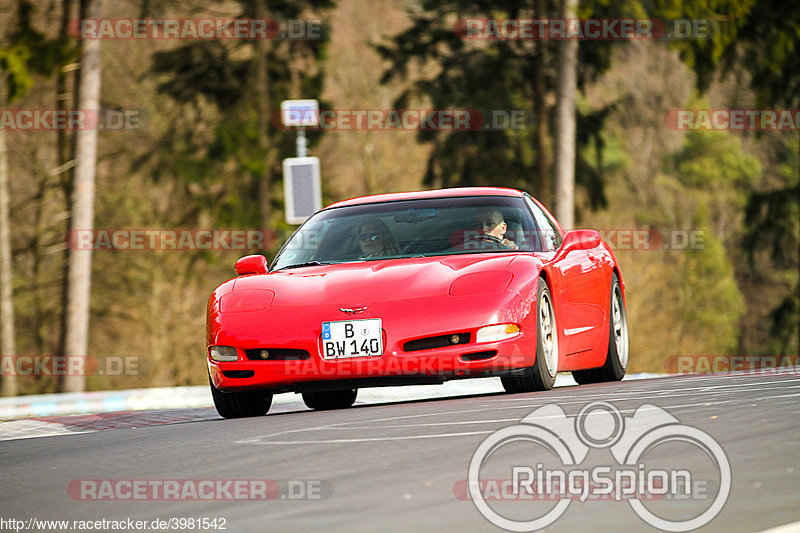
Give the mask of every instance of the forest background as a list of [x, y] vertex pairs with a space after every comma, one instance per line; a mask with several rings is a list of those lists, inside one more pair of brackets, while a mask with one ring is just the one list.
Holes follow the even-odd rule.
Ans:
[[[323, 203], [366, 194], [468, 185], [508, 186], [526, 190], [554, 209], [560, 77], [566, 70], [557, 40], [464, 39], [455, 23], [464, 18], [529, 19], [558, 18], [622, 18], [703, 21], [709, 33], [684, 39], [580, 40], [577, 54], [574, 226], [601, 230], [615, 250], [625, 280], [631, 337], [630, 372], [665, 372], [676, 356], [797, 355], [800, 350], [800, 130], [761, 131], [678, 129], [667, 118], [678, 109], [800, 109], [800, 12], [791, 0], [652, 1], [552, 0], [498, 1], [468, 0], [152, 1], [3, 0], [0, 4], [0, 110], [78, 109], [83, 41], [70, 34], [69, 23], [93, 12], [109, 18], [198, 19], [258, 18], [319, 23], [322, 38], [258, 40], [99, 39], [100, 109], [137, 116], [134, 128], [98, 131], [93, 222], [97, 230], [262, 230], [270, 237], [264, 253], [270, 260], [294, 228], [285, 222], [280, 160], [295, 155], [295, 135], [274, 120], [282, 99], [317, 98], [324, 110], [473, 109], [523, 112], [525, 127], [480, 131], [443, 131], [340, 129], [309, 133], [311, 155], [321, 158]], [[116, 358], [132, 363], [122, 375], [90, 375], [82, 386], [89, 390], [205, 384], [205, 308], [210, 290], [233, 275], [232, 264], [250, 250], [98, 250], [92, 253], [87, 355], [98, 360]], [[74, 225], [76, 132], [2, 129], [0, 133], [0, 178], [5, 171], [6, 215], [1, 222], [9, 236], [0, 320], [4, 326], [0, 350], [6, 371], [12, 355], [51, 357], [67, 353], [70, 232]], [[3, 370], [3, 394], [30, 394], [65, 390], [64, 380], [47, 372], [16, 376]], [[650, 238], [648, 247], [631, 239], [645, 234]]]

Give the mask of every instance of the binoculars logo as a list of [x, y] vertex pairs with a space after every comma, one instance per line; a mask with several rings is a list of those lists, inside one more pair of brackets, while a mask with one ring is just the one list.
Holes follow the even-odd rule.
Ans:
[[[592, 402], [583, 407], [576, 417], [568, 417], [560, 407], [553, 405], [544, 406], [532, 412], [518, 423], [492, 433], [478, 446], [470, 462], [467, 481], [469, 496], [480, 513], [493, 524], [509, 531], [526, 532], [548, 527], [564, 514], [573, 500], [602, 499], [628, 502], [636, 515], [652, 526], [666, 531], [681, 532], [693, 530], [710, 522], [721, 510], [728, 498], [731, 486], [731, 471], [729, 461], [719, 444], [708, 434], [696, 428], [682, 424], [665, 410], [653, 405], [642, 405], [629, 417], [624, 417], [618, 408], [607, 402]], [[539, 516], [528, 519], [510, 518], [501, 514], [487, 503], [491, 499], [483, 491], [493, 480], [482, 473], [488, 462], [501, 463], [504, 471], [509, 457], [520, 457], [513, 453], [497, 453], [501, 448], [514, 443], [541, 446], [545, 454], [536, 453], [536, 457], [552, 457], [557, 464], [555, 468], [546, 467], [539, 461], [535, 466], [515, 464], [511, 466], [510, 493], [505, 495], [510, 500], [547, 500], [556, 503]], [[690, 446], [717, 470], [718, 487], [712, 500], [710, 494], [692, 494], [699, 483], [689, 470], [679, 468], [657, 469], [648, 466], [655, 454], [649, 456], [657, 447], [668, 445]], [[586, 467], [581, 466], [591, 449], [608, 449], [617, 464]], [[677, 519], [675, 511], [686, 512], [683, 503], [692, 498], [712, 501], [693, 517]], [[644, 503], [650, 500], [663, 502], [658, 514]], [[684, 461], [684, 455], [680, 453], [677, 460]]]

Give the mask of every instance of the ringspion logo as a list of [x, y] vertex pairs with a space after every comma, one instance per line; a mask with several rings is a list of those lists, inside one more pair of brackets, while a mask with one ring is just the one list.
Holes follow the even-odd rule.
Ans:
[[[668, 412], [654, 405], [641, 405], [629, 418], [609, 402], [593, 402], [584, 406], [576, 416], [569, 418], [559, 406], [548, 405], [535, 410], [517, 424], [495, 431], [480, 443], [469, 463], [467, 485], [470, 498], [479, 512], [493, 524], [509, 531], [524, 532], [545, 528], [560, 518], [571, 504], [602, 499], [627, 502], [634, 513], [651, 526], [671, 532], [690, 531], [707, 524], [717, 516], [726, 502], [731, 488], [731, 468], [724, 450], [710, 435], [694, 427], [682, 424]], [[606, 448], [617, 464], [584, 466], [591, 451]], [[513, 517], [501, 512], [500, 501], [526, 502]], [[679, 464], [664, 462], [668, 456], [650, 452], [663, 447], [674, 451], [680, 446]], [[488, 495], [487, 488], [498, 485], [503, 488]], [[525, 446], [534, 446], [534, 452], [522, 453]], [[537, 459], [527, 463], [519, 458], [527, 456]], [[463, 484], [455, 483], [456, 496]], [[499, 453], [504, 447], [509, 453]]]

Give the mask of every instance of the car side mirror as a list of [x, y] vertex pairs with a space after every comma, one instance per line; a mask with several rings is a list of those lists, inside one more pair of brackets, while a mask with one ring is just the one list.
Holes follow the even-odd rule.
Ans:
[[235, 271], [237, 275], [256, 274], [263, 274], [267, 273], [268, 265], [266, 258], [262, 255], [251, 255], [240, 258], [235, 264]]
[[601, 241], [601, 237], [599, 232], [595, 230], [575, 230], [567, 232], [560, 247], [557, 252], [558, 257], [566, 256], [570, 251], [591, 249], [597, 247]]

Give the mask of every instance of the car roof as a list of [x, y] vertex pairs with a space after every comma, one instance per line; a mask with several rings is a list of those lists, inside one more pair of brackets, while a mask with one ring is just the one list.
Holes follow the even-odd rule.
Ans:
[[460, 197], [475, 196], [505, 196], [522, 197], [525, 193], [516, 189], [497, 187], [460, 187], [458, 188], [451, 188], [409, 192], [389, 193], [366, 196], [340, 201], [328, 206], [324, 209], [348, 206], [376, 203], [397, 201], [432, 198]]

